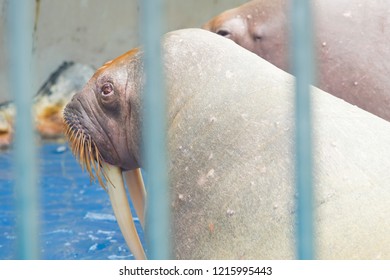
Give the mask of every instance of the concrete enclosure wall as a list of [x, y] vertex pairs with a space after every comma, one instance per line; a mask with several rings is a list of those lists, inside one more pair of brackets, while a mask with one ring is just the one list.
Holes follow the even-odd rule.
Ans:
[[[35, 61], [34, 82], [34, 92], [36, 92], [42, 84], [57, 67], [64, 61], [74, 61], [98, 67], [106, 61], [112, 59], [130, 49], [139, 45], [138, 19], [139, 15], [139, 1], [133, 0], [113, 0], [109, 1], [99, 0], [36, 0], [35, 20], [34, 45], [33, 53]], [[165, 28], [167, 32], [172, 30], [191, 27], [199, 27], [212, 17], [227, 9], [237, 6], [248, 1], [244, 0], [166, 0], [165, 6], [166, 24]], [[0, 103], [12, 99], [12, 93], [9, 89], [7, 78], [8, 74], [8, 64], [6, 42], [6, 23], [8, 0], [0, 0]]]

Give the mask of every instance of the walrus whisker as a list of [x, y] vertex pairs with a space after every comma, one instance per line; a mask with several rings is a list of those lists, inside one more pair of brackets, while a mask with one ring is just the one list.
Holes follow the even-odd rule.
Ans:
[[98, 182], [101, 187], [106, 190], [106, 184], [104, 181], [109, 181], [109, 179], [102, 168], [101, 169], [103, 160], [98, 148], [96, 144], [92, 139], [90, 135], [86, 135], [82, 130], [78, 129], [71, 125], [65, 120], [65, 134], [69, 142], [71, 150], [74, 155], [82, 168], [83, 172], [86, 170], [88, 172], [91, 182], [97, 179]]
[[90, 175], [90, 177], [93, 177], [90, 163], [90, 153], [88, 151], [88, 146], [87, 141], [84, 137], [84, 153], [85, 165], [87, 170]]
[[92, 178], [95, 179], [95, 178], [92, 171], [94, 159], [93, 160], [92, 155], [91, 142], [90, 135], [87, 140], [87, 144], [88, 144], [87, 148], [88, 148], [87, 154], [88, 162], [88, 170], [90, 174], [91, 180], [92, 182]]
[[79, 146], [78, 152], [80, 156], [80, 162], [83, 163], [84, 163], [84, 135], [82, 138], [78, 139], [78, 148]]
[[86, 153], [86, 158], [85, 156], [86, 162], [86, 167], [88, 172], [90, 176], [90, 180], [92, 183], [92, 179], [94, 179], [94, 176], [92, 172], [90, 161], [90, 157], [88, 153]]
[[[91, 140], [89, 139], [90, 140], [89, 143], [89, 150], [90, 150], [89, 152], [92, 165], [93, 170], [95, 170], [95, 174], [98, 179], [99, 177], [98, 170], [96, 164], [96, 157], [94, 160], [93, 156], [93, 152], [92, 149]], [[94, 146], [96, 146], [95, 143]]]
[[[106, 181], [110, 181], [109, 180], [104, 172], [102, 172], [101, 165], [101, 156], [95, 144], [94, 143], [95, 155], [97, 162], [97, 169], [94, 170], [96, 170], [97, 178], [99, 183], [102, 187], [102, 188], [106, 190], [106, 187], [104, 183], [103, 184], [102, 175]], [[113, 185], [111, 182], [111, 181], [109, 182]]]
[[79, 153], [79, 140], [76, 138], [71, 139], [73, 138], [69, 139], [72, 141], [72, 149], [75, 155]]
[[73, 141], [75, 138], [75, 131], [73, 130], [71, 130], [70, 140]]
[[101, 170], [100, 172], [100, 155], [97, 148], [95, 143], [94, 142], [95, 157], [95, 158], [97, 162], [97, 174], [100, 174]]
[[83, 144], [83, 138], [78, 138], [80, 139], [77, 138], [76, 142], [75, 140], [75, 147], [74, 151], [77, 155], [81, 155], [79, 157], [82, 162], [83, 162], [84, 153]]
[[80, 143], [80, 139], [83, 139], [80, 137], [83, 137], [83, 134], [80, 133], [80, 131], [75, 132], [77, 133], [73, 133], [73, 140], [77, 140], [76, 143], [77, 144], [79, 144]]

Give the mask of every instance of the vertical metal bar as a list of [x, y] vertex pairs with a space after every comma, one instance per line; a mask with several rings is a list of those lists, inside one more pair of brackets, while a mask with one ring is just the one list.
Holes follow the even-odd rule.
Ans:
[[14, 0], [8, 2], [8, 44], [10, 68], [9, 78], [10, 90], [14, 97], [16, 111], [14, 147], [15, 151], [14, 171], [15, 177], [15, 189], [17, 213], [17, 226], [18, 258], [23, 259], [39, 259], [38, 224], [39, 220], [37, 178], [36, 166], [37, 164], [35, 139], [32, 120], [32, 101], [33, 97], [32, 86], [32, 64], [33, 34], [33, 1], [27, 0]]
[[315, 257], [314, 248], [314, 240], [313, 233], [314, 229], [313, 222], [313, 190], [312, 167], [311, 110], [310, 87], [314, 80], [314, 55], [312, 33], [311, 29], [312, 25], [310, 9], [310, 4], [308, 0], [293, 0], [291, 7], [292, 31], [290, 35], [292, 44], [292, 62], [293, 72], [296, 77], [295, 119], [296, 131], [296, 167], [295, 171], [296, 179], [296, 187], [298, 195], [297, 202], [296, 231], [297, 259], [312, 259]]
[[148, 209], [146, 215], [146, 237], [148, 244], [148, 258], [153, 259], [171, 259], [170, 232], [170, 209], [169, 204], [170, 198], [168, 185], [166, 141], [166, 99], [163, 72], [160, 40], [163, 31], [162, 11], [164, 0], [143, 0], [138, 3], [140, 3], [140, 16], [141, 40], [145, 51], [144, 63], [146, 78], [146, 83], [144, 93], [143, 152], [145, 159], [145, 167], [148, 180]]

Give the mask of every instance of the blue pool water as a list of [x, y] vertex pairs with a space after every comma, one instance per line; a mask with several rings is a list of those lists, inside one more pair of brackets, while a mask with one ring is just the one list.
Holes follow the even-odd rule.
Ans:
[[[66, 144], [42, 144], [38, 149], [38, 161], [41, 179], [39, 184], [40, 194], [41, 213], [40, 235], [41, 259], [58, 259], [62, 260], [81, 259], [134, 259], [121, 234], [112, 210], [107, 193], [95, 182], [90, 183], [88, 174], [82, 171]], [[17, 259], [16, 251], [15, 206], [13, 187], [12, 151], [0, 151], [0, 259]], [[139, 221], [135, 217], [135, 223], [141, 238], [141, 242], [145, 245], [142, 231]]]

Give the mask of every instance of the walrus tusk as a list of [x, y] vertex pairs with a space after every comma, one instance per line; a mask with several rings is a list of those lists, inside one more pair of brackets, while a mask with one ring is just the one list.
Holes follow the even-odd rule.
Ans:
[[126, 184], [129, 190], [131, 199], [135, 209], [138, 217], [143, 228], [144, 228], [145, 224], [145, 212], [146, 192], [140, 168], [132, 170], [123, 172], [125, 178]]
[[107, 179], [107, 188], [113, 210], [122, 233], [130, 250], [133, 254], [135, 258], [139, 260], [146, 259], [146, 256], [135, 227], [129, 204], [124, 184], [122, 173], [120, 168], [109, 164], [105, 162], [102, 162], [103, 173], [104, 172]]

